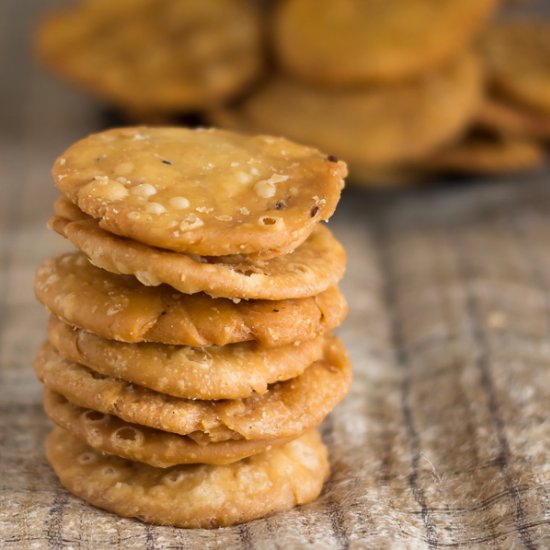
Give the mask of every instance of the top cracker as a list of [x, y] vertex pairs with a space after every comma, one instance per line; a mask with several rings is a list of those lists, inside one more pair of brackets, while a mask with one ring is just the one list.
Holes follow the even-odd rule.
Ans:
[[179, 252], [207, 256], [250, 254], [266, 257], [289, 253], [307, 238], [317, 222], [328, 219], [335, 210], [347, 171], [345, 164], [314, 149], [295, 144], [285, 139], [266, 136], [250, 136], [214, 129], [157, 128], [135, 127], [110, 130], [89, 136], [69, 147], [55, 162], [52, 173], [58, 188], [85, 213], [99, 220], [100, 226], [113, 233], [154, 246]]

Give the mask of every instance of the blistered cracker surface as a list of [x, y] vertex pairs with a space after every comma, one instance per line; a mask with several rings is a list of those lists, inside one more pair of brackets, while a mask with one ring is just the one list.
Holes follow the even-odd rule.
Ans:
[[115, 416], [98, 412], [72, 403], [63, 396], [44, 387], [43, 397], [45, 412], [52, 421], [95, 449], [133, 461], [142, 462], [156, 467], [165, 468], [180, 464], [229, 464], [264, 451], [269, 448], [282, 444], [291, 438], [255, 440], [235, 439], [209, 443], [168, 432], [126, 422]]
[[159, 392], [176, 397], [195, 399], [225, 399], [244, 398], [256, 393], [265, 393], [268, 385], [300, 375], [309, 365], [322, 357], [325, 340], [323, 335], [310, 339], [277, 347], [267, 347], [251, 342], [222, 346], [194, 347], [169, 345], [154, 343], [124, 343], [106, 339], [89, 332], [71, 326], [52, 316], [48, 328], [48, 338], [53, 347], [66, 359], [86, 366], [99, 374], [123, 379]]
[[[351, 370], [345, 350], [335, 339], [329, 339], [326, 344], [325, 354], [322, 359], [312, 364], [300, 375], [290, 380], [270, 386], [267, 392], [244, 399], [213, 401], [179, 399], [144, 388], [116, 378], [101, 376], [83, 366], [63, 358], [49, 345], [44, 345], [38, 353], [34, 363], [38, 378], [50, 389], [62, 395], [72, 402], [82, 407], [117, 416], [127, 422], [188, 436], [200, 443], [223, 441], [233, 439], [271, 439], [296, 436], [308, 429], [317, 426], [341, 400], [348, 391], [351, 380]], [[164, 376], [162, 369], [154, 369], [159, 379]]]
[[224, 299], [213, 299], [203, 294], [183, 295], [166, 286], [146, 287], [131, 276], [119, 276], [92, 266], [83, 254], [70, 253], [45, 260], [37, 270], [35, 281], [35, 292], [39, 300], [54, 314], [72, 324], [110, 339], [132, 343], [145, 341], [194, 346], [221, 345], [247, 341], [258, 341], [265, 345], [278, 346], [316, 337], [341, 323], [347, 312], [347, 304], [339, 289], [332, 287], [315, 297], [275, 301], [235, 301]]
[[311, 501], [317, 497], [329, 472], [326, 449], [315, 431], [309, 432], [298, 439], [260, 455], [226, 466], [180, 466], [164, 470], [144, 465], [133, 465], [116, 457], [102, 455], [57, 427], [48, 437], [46, 447], [48, 459], [63, 483], [70, 491], [101, 508], [116, 512], [119, 516], [136, 517], [150, 523], [176, 525], [182, 527], [214, 527], [247, 521]]
[[39, 58], [57, 74], [103, 100], [129, 111], [140, 113], [179, 112], [219, 103], [240, 92], [259, 72], [262, 63], [259, 13], [252, 4], [244, 0], [164, 0], [160, 2], [153, 0], [87, 0], [45, 15], [38, 28], [35, 44]]
[[496, 6], [496, 0], [450, 0], [443, 2], [436, 0], [325, 0], [320, 8], [318, 0], [291, 0], [276, 3], [274, 26], [275, 49], [282, 65], [300, 78], [334, 86], [373, 83], [398, 83], [433, 70], [464, 51], [473, 40]]
[[481, 101], [482, 79], [479, 63], [471, 54], [464, 54], [438, 70], [413, 81], [386, 88], [369, 87], [365, 88], [336, 89], [313, 87], [281, 75], [274, 76], [235, 108], [212, 115], [213, 122], [254, 132], [261, 128], [271, 133], [287, 135], [291, 139], [313, 144], [345, 160], [349, 165], [352, 177], [355, 163], [368, 163], [375, 167], [413, 160], [431, 153], [434, 149], [457, 136], [471, 120]]
[[145, 286], [156, 286], [166, 284], [185, 294], [205, 293], [213, 297], [222, 297], [234, 299], [255, 299], [278, 300], [314, 296], [335, 284], [343, 277], [346, 261], [345, 250], [323, 223], [316, 225], [308, 239], [290, 254], [265, 260], [251, 259], [247, 256], [199, 257], [159, 249], [117, 236], [100, 228], [94, 219], [72, 221], [56, 216], [50, 220], [50, 226], [57, 232], [66, 237], [89, 258], [92, 264], [112, 273], [133, 275]]
[[54, 181], [61, 191], [84, 212], [97, 219], [101, 228], [153, 246], [191, 254], [214, 256], [255, 253], [264, 257], [289, 253], [308, 237], [317, 221], [330, 219], [338, 201], [346, 172], [344, 162], [333, 162], [317, 150], [271, 136], [248, 136], [215, 129], [203, 129], [134, 127], [109, 130], [89, 136], [72, 145], [57, 159], [52, 171]]

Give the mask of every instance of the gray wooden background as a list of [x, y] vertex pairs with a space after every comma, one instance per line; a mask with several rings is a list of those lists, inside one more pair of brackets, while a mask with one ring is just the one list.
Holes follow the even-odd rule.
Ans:
[[343, 286], [351, 304], [351, 313], [341, 332], [354, 361], [355, 379], [351, 394], [324, 425], [323, 433], [330, 448], [333, 474], [321, 498], [314, 504], [235, 528], [187, 531], [147, 526], [94, 509], [62, 490], [43, 458], [42, 443], [49, 424], [41, 410], [40, 388], [31, 370], [32, 355], [44, 337], [46, 316], [32, 294], [33, 271], [42, 259], [67, 249], [67, 245], [44, 227], [56, 193], [48, 173], [53, 160], [72, 141], [107, 124], [98, 106], [34, 68], [28, 54], [28, 36], [36, 15], [47, 3], [36, 0], [1, 0], [0, 7], [0, 520], [1, 549], [134, 549], [216, 548], [233, 549], [321, 549], [550, 548], [550, 172], [545, 171], [490, 181], [465, 181], [384, 194], [347, 190], [331, 227], [349, 250], [349, 269]]

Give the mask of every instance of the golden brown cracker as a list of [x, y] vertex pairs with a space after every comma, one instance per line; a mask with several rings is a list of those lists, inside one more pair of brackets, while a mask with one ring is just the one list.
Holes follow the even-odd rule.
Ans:
[[131, 276], [114, 275], [91, 265], [82, 253], [70, 253], [43, 261], [37, 271], [34, 288], [37, 297], [53, 314], [71, 324], [111, 340], [133, 343], [146, 341], [177, 345], [197, 346], [222, 345], [255, 340], [266, 346], [280, 346], [316, 337], [339, 325], [347, 314], [347, 305], [344, 297], [335, 286], [316, 296], [300, 299], [272, 301], [234, 301], [226, 299], [213, 299], [203, 294], [183, 295], [166, 286], [146, 287]]
[[[296, 437], [308, 429], [317, 426], [343, 398], [348, 391], [351, 380], [351, 370], [345, 350], [337, 340], [329, 339], [326, 344], [324, 356], [292, 380], [271, 385], [265, 393], [244, 399], [213, 401], [174, 398], [116, 378], [99, 375], [94, 371], [61, 357], [50, 344], [43, 346], [35, 359], [35, 370], [39, 379], [49, 388], [80, 407], [114, 415], [127, 422], [181, 435], [187, 436], [200, 443], [208, 443], [239, 439], [251, 440]], [[161, 368], [155, 373], [160, 379], [166, 374]]]
[[86, 366], [100, 374], [119, 378], [164, 394], [187, 399], [238, 399], [267, 392], [268, 385], [300, 375], [312, 363], [322, 358], [325, 341], [324, 336], [276, 347], [266, 347], [253, 341], [229, 345], [204, 347], [172, 346], [154, 343], [127, 343], [117, 342], [71, 326], [52, 316], [49, 323], [48, 334], [49, 341], [64, 358]]
[[528, 108], [550, 116], [550, 22], [539, 19], [516, 18], [501, 21], [492, 25], [482, 38], [481, 47], [490, 82], [499, 93]]
[[40, 59], [55, 73], [101, 99], [137, 116], [193, 110], [220, 103], [237, 94], [257, 76], [263, 64], [260, 16], [252, 3], [245, 0], [162, 0], [86, 0], [45, 16], [36, 33], [35, 48]]
[[253, 457], [225, 466], [193, 465], [161, 469], [103, 454], [87, 446], [60, 428], [56, 428], [48, 436], [46, 443], [46, 456], [61, 482], [69, 491], [95, 506], [114, 512], [123, 517], [135, 517], [149, 523], [190, 528], [226, 526], [247, 521], [312, 501], [318, 496], [329, 473], [327, 451], [316, 431], [309, 432], [298, 439]]
[[233, 110], [218, 111], [211, 114], [212, 122], [251, 132], [263, 131], [288, 136], [292, 139], [313, 144], [347, 162], [352, 174], [356, 165], [378, 167], [411, 162], [425, 157], [462, 133], [478, 110], [482, 97], [482, 76], [478, 61], [472, 54], [466, 54], [439, 70], [408, 83], [380, 88], [323, 89], [292, 80], [282, 75], [274, 76]]
[[346, 171], [345, 163], [332, 161], [315, 149], [270, 136], [249, 136], [216, 129], [205, 129], [132, 127], [108, 130], [85, 138], [70, 146], [55, 162], [52, 172], [54, 180], [62, 193], [82, 211], [97, 220], [102, 229], [155, 247], [202, 256], [221, 256], [235, 254], [253, 254], [266, 257], [290, 253], [306, 239], [318, 222], [330, 218], [338, 202]]
[[59, 394], [45, 388], [43, 396], [45, 412], [52, 421], [95, 449], [134, 461], [142, 462], [155, 467], [166, 468], [179, 464], [229, 464], [250, 456], [264, 452], [274, 446], [282, 444], [290, 439], [252, 440], [238, 439], [202, 444], [189, 437], [126, 422], [117, 417], [75, 405]]
[[350, 85], [400, 82], [434, 70], [465, 50], [495, 8], [496, 0], [364, 0], [285, 0], [276, 2], [273, 29], [275, 48], [278, 59], [284, 68], [302, 79], [326, 85]]

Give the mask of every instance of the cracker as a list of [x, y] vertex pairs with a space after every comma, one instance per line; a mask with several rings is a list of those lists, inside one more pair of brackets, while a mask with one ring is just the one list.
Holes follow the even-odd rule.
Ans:
[[313, 296], [335, 284], [343, 277], [346, 261], [345, 250], [324, 224], [318, 224], [305, 242], [290, 254], [265, 260], [254, 260], [247, 256], [200, 257], [162, 250], [112, 234], [100, 228], [96, 220], [90, 219], [73, 221], [57, 216], [50, 219], [50, 227], [66, 238], [86, 255], [95, 266], [112, 273], [133, 275], [145, 286], [156, 286], [166, 284], [185, 294], [205, 293], [215, 298], [280, 300]]
[[276, 75], [234, 109], [211, 113], [211, 121], [225, 126], [254, 132], [261, 131], [284, 135], [305, 143], [311, 143], [345, 160], [353, 173], [355, 165], [379, 167], [413, 161], [426, 156], [461, 133], [476, 113], [482, 98], [482, 78], [479, 63], [473, 55], [467, 54], [439, 70], [412, 82], [385, 88], [322, 89]]
[[[179, 399], [144, 388], [119, 379], [99, 375], [85, 367], [63, 358], [49, 345], [43, 346], [35, 359], [35, 370], [39, 379], [51, 390], [62, 395], [71, 402], [81, 407], [116, 416], [126, 422], [186, 436], [200, 443], [208, 443], [242, 439], [253, 440], [278, 439], [298, 436], [306, 430], [319, 425], [347, 393], [351, 380], [351, 368], [344, 347], [337, 340], [328, 340], [324, 358], [313, 364], [296, 378], [270, 386], [266, 393], [245, 399], [211, 401]], [[164, 376], [164, 372], [160, 370], [155, 372], [159, 378]]]
[[106, 339], [89, 332], [70, 326], [52, 316], [49, 323], [48, 334], [49, 341], [64, 358], [82, 364], [101, 374], [123, 379], [165, 394], [186, 399], [239, 399], [266, 392], [269, 384], [289, 379], [299, 375], [312, 363], [322, 358], [326, 338], [322, 336], [300, 342], [277, 347], [267, 347], [251, 342], [222, 346], [199, 347], [175, 346], [153, 343], [128, 344]]
[[474, 36], [494, 10], [497, 0], [383, 0], [324, 0], [321, 6], [318, 0], [287, 0], [276, 3], [273, 27], [274, 42], [278, 59], [285, 69], [306, 80], [327, 85], [353, 85], [369, 83], [395, 83], [432, 71], [465, 50]]
[[426, 166], [433, 171], [472, 174], [500, 174], [536, 168], [544, 164], [546, 157], [544, 148], [539, 144], [531, 140], [493, 136], [495, 137], [470, 137], [448, 149], [442, 151], [426, 162]]
[[131, 343], [146, 342], [193, 346], [225, 345], [248, 341], [257, 341], [266, 346], [280, 346], [317, 337], [339, 325], [347, 315], [347, 305], [344, 297], [335, 286], [316, 296], [300, 299], [273, 301], [234, 301], [226, 299], [213, 299], [203, 294], [187, 295], [176, 292], [168, 286], [146, 287], [130, 276], [114, 275], [91, 265], [82, 253], [70, 253], [43, 261], [37, 271], [34, 288], [37, 298], [54, 314], [70, 324], [95, 333], [107, 339]]
[[213, 129], [159, 128], [135, 127], [109, 130], [88, 136], [71, 146], [57, 159], [52, 172], [54, 180], [61, 191], [85, 213], [98, 220], [102, 229], [152, 246], [200, 256], [219, 256], [235, 254], [252, 254], [268, 257], [290, 253], [305, 240], [319, 221], [330, 218], [338, 202], [346, 173], [345, 163], [332, 161], [315, 149], [295, 144], [285, 139], [266, 136], [249, 136]]
[[205, 444], [189, 437], [126, 422], [115, 416], [104, 414], [94, 410], [77, 406], [69, 401], [64, 396], [44, 387], [43, 399], [45, 412], [51, 420], [91, 447], [101, 451], [134, 461], [142, 462], [155, 467], [164, 468], [179, 464], [228, 464], [262, 452], [288, 441], [290, 438], [255, 440], [236, 439]]
[[373, 189], [390, 189], [402, 187], [415, 184], [422, 184], [430, 180], [430, 173], [416, 165], [393, 165], [376, 167], [368, 164], [363, 165], [359, 163], [354, 163], [353, 169], [350, 173], [350, 180], [355, 186]]
[[485, 100], [481, 106], [476, 118], [476, 125], [505, 136], [510, 136], [524, 138], [550, 140], [550, 115], [540, 114], [514, 103], [498, 98], [490, 97]]
[[204, 528], [230, 525], [247, 521], [309, 502], [317, 498], [329, 473], [327, 451], [316, 431], [312, 431], [293, 441], [261, 454], [227, 466], [177, 466], [166, 470], [129, 462], [114, 456], [104, 455], [85, 445], [65, 431], [57, 428], [48, 435], [45, 446], [47, 458], [61, 482], [69, 491], [90, 503], [124, 517], [134, 517], [149, 523], [190, 528]]
[[55, 73], [103, 100], [133, 113], [164, 113], [199, 109], [208, 105], [219, 104], [238, 93], [257, 76], [263, 64], [262, 57], [260, 16], [253, 4], [244, 0], [162, 0], [88, 0], [47, 15], [41, 23], [36, 35], [36, 50], [40, 59]]
[[494, 24], [485, 34], [481, 44], [481, 49], [487, 69], [490, 82], [499, 93], [528, 108], [550, 116], [550, 25], [549, 21], [523, 19], [503, 20]]

